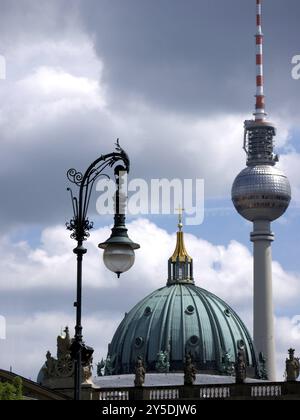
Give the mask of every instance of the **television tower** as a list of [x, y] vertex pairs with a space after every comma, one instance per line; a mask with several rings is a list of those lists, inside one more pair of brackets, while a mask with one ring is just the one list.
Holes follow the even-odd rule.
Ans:
[[253, 231], [250, 236], [254, 246], [254, 342], [257, 352], [265, 357], [268, 377], [270, 381], [276, 381], [275, 354], [274, 321], [272, 283], [272, 263], [271, 244], [274, 239], [274, 235], [271, 230], [271, 222], [282, 216], [288, 208], [291, 198], [291, 189], [287, 177], [279, 170], [275, 166], [278, 161], [278, 156], [274, 154], [274, 139], [276, 132], [274, 124], [268, 122], [265, 107], [263, 64], [263, 44], [264, 36], [262, 30], [262, 0], [256, 0], [256, 73], [256, 106], [253, 120], [245, 121], [244, 149], [247, 156], [247, 167], [238, 175], [233, 184], [232, 191], [232, 199], [235, 207], [239, 214], [253, 223]]

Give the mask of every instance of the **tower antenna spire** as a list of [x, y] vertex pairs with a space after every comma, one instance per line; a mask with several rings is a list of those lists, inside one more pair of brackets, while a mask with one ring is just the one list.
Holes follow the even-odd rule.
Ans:
[[262, 0], [256, 0], [256, 33], [255, 37], [256, 39], [256, 96], [255, 117], [255, 121], [260, 122], [265, 121], [267, 115], [265, 111], [264, 81], [264, 70], [263, 65], [264, 61], [263, 52], [263, 48], [264, 36], [262, 30]]

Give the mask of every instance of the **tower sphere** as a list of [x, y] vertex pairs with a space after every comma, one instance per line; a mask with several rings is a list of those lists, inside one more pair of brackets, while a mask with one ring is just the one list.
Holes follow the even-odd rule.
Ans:
[[233, 184], [232, 191], [232, 199], [235, 207], [239, 214], [249, 221], [263, 220], [274, 221], [283, 215], [288, 208], [291, 198], [291, 188], [288, 178], [277, 167], [270, 165], [254, 165], [246, 168], [237, 176]]

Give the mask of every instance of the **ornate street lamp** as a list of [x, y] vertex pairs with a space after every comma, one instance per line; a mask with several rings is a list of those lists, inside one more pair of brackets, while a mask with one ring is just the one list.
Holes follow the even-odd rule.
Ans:
[[82, 314], [82, 266], [83, 256], [88, 250], [82, 245], [90, 235], [89, 231], [93, 228], [93, 222], [90, 222], [87, 216], [92, 190], [95, 183], [100, 177], [110, 178], [104, 171], [109, 168], [114, 168], [114, 173], [116, 181], [115, 210], [114, 226], [110, 238], [105, 242], [99, 245], [99, 248], [104, 249], [104, 263], [107, 268], [119, 276], [130, 269], [133, 265], [135, 260], [134, 250], [141, 247], [137, 244], [132, 242], [127, 233], [127, 229], [125, 223], [125, 199], [121, 192], [122, 178], [122, 174], [129, 172], [130, 166], [129, 158], [125, 151], [121, 148], [117, 140], [116, 148], [116, 152], [100, 156], [96, 161], [92, 163], [84, 174], [78, 172], [74, 169], [70, 169], [67, 173], [68, 180], [79, 188], [78, 196], [74, 195], [72, 189], [67, 188], [71, 195], [73, 210], [74, 215], [70, 222], [66, 224], [68, 230], [72, 231], [71, 238], [77, 241], [77, 246], [73, 251], [77, 256], [77, 299], [74, 305], [76, 308], [76, 317], [75, 336], [72, 343], [71, 349], [71, 353], [75, 363], [75, 371], [74, 400], [81, 400], [81, 388], [82, 366], [90, 360], [94, 350], [86, 346], [83, 341], [81, 320]]

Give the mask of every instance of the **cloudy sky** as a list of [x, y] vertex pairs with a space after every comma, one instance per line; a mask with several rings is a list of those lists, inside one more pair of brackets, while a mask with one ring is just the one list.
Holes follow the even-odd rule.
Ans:
[[[245, 156], [242, 149], [243, 121], [250, 118], [254, 108], [255, 80], [254, 42], [255, 22], [255, 0], [16, 0], [0, 0], [0, 54], [6, 59], [6, 80], [0, 80], [0, 251], [0, 315], [7, 321], [7, 340], [0, 340], [0, 367], [35, 379], [48, 349], [55, 353], [56, 337], [65, 325], [74, 326], [75, 262], [72, 250], [74, 245], [63, 225], [72, 215], [67, 191], [66, 170], [72, 167], [83, 169], [100, 154], [111, 152], [116, 138], [120, 138], [132, 161], [132, 178], [200, 178], [205, 180], [205, 219], [201, 226], [187, 227], [187, 244], [195, 262], [196, 284], [221, 296], [238, 311], [251, 330], [252, 318], [252, 263], [249, 236], [252, 227], [235, 213], [230, 200], [230, 189], [235, 176], [245, 165]], [[292, 58], [299, 53], [299, 33], [300, 5], [298, 0], [264, 0], [264, 17], [267, 111], [278, 127], [277, 150], [281, 155], [280, 165], [291, 181], [294, 199], [286, 215], [272, 226], [277, 236], [273, 247], [278, 371], [278, 379], [282, 378], [285, 352], [291, 345], [300, 351], [300, 335], [293, 318], [299, 313], [300, 279], [299, 255], [300, 207], [300, 109], [299, 105], [300, 83], [292, 78]], [[105, 357], [107, 345], [123, 315], [140, 299], [166, 282], [167, 260], [174, 248], [176, 216], [147, 216], [130, 218], [129, 227], [132, 238], [142, 244], [134, 268], [119, 280], [104, 269], [96, 244], [108, 237], [110, 219], [96, 216], [95, 202], [91, 202], [91, 216], [97, 224], [89, 242], [84, 269], [84, 333], [86, 341], [95, 348], [95, 360]]]

